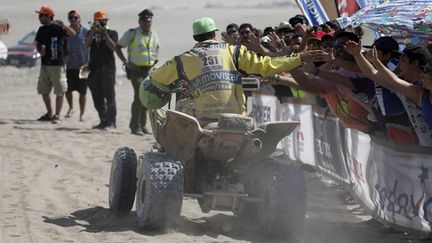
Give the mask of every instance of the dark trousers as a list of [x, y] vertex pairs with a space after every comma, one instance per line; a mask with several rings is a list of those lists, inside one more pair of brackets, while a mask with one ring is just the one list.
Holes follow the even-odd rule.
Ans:
[[129, 125], [131, 131], [135, 131], [139, 128], [141, 129], [145, 128], [146, 124], [147, 112], [147, 108], [142, 105], [139, 99], [139, 88], [144, 78], [145, 77], [134, 77], [130, 79], [134, 90], [134, 98], [131, 107], [131, 117]]
[[88, 77], [88, 85], [92, 94], [94, 105], [99, 115], [101, 123], [108, 125], [112, 125], [116, 126], [116, 113], [115, 88], [115, 73], [103, 71], [91, 71]]

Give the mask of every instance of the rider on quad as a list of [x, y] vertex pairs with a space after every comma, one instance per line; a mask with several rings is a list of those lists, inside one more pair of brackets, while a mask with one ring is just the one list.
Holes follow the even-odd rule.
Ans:
[[192, 49], [180, 55], [176, 56], [157, 69], [142, 82], [139, 95], [141, 102], [144, 106], [152, 110], [149, 114], [154, 135], [158, 143], [162, 124], [164, 124], [165, 112], [160, 108], [169, 102], [172, 93], [177, 93], [176, 110], [188, 114], [197, 118], [201, 124], [217, 121], [219, 113], [232, 113], [245, 115], [246, 107], [246, 101], [242, 86], [242, 74], [255, 74], [267, 77], [282, 72], [286, 72], [301, 66], [303, 62], [321, 61], [326, 54], [321, 51], [309, 51], [290, 56], [278, 57], [260, 56], [241, 45], [233, 45], [226, 43], [221, 43], [216, 40], [216, 33], [217, 29], [214, 20], [208, 17], [203, 17], [194, 21], [192, 27], [194, 40], [198, 41]]
[[[300, 166], [294, 166], [287, 163], [280, 163], [269, 155], [273, 152], [281, 138], [289, 134], [298, 124], [297, 122], [281, 122], [265, 123], [254, 129], [251, 118], [244, 117], [246, 101], [242, 86], [242, 73], [266, 76], [290, 70], [300, 66], [302, 62], [321, 61], [325, 55], [323, 51], [304, 52], [294, 56], [273, 58], [267, 56], [261, 57], [243, 47], [217, 42], [215, 32], [217, 28], [212, 18], [204, 17], [193, 22], [193, 37], [198, 42], [191, 50], [173, 58], [146, 78], [140, 88], [140, 99], [143, 105], [150, 109], [149, 115], [156, 140], [166, 149], [166, 153], [156, 152], [147, 152], [137, 158], [132, 148], [122, 147], [115, 152], [111, 167], [109, 200], [111, 210], [118, 215], [129, 214], [136, 194], [136, 209], [138, 226], [147, 229], [163, 229], [177, 225], [182, 206], [183, 196], [196, 197], [203, 213], [214, 209], [231, 211], [242, 219], [252, 219], [257, 221], [264, 234], [269, 235], [301, 232], [305, 215], [306, 199], [303, 174]], [[177, 93], [176, 111], [159, 109], [168, 103], [173, 92]], [[212, 127], [216, 122], [218, 127]]]

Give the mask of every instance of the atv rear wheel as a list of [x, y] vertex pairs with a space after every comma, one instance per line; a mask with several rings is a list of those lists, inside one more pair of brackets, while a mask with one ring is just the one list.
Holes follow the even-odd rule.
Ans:
[[274, 160], [271, 160], [254, 169], [252, 179], [246, 185], [246, 193], [259, 198], [263, 201], [255, 203], [246, 203], [240, 213], [239, 217], [250, 218], [254, 216], [263, 234], [269, 236], [287, 236], [291, 238], [297, 238], [302, 235], [304, 225], [306, 209], [306, 194], [304, 174], [300, 165], [294, 164], [280, 163]]
[[139, 226], [145, 229], [162, 230], [170, 227], [174, 227], [177, 225], [182, 205], [184, 180], [182, 164], [178, 161], [173, 160], [170, 156], [160, 153], [147, 153], [139, 158], [140, 167], [138, 173], [138, 188], [136, 198], [136, 208]]
[[122, 147], [117, 149], [114, 155], [112, 162], [110, 177], [109, 190], [109, 207], [115, 214], [119, 216], [124, 215], [129, 213], [133, 205], [136, 188], [136, 183], [137, 179], [136, 177], [137, 157], [133, 149], [126, 147]]

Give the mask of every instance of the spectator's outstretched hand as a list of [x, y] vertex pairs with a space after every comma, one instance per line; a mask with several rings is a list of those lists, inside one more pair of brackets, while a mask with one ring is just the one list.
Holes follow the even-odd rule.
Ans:
[[222, 32], [221, 34], [222, 40], [232, 45], [233, 45], [237, 44], [237, 40], [233, 37], [229, 35], [225, 32]]
[[361, 42], [357, 43], [353, 41], [350, 40], [345, 43], [344, 50], [353, 56], [356, 56], [360, 54], [362, 49], [361, 46]]
[[249, 33], [247, 39], [248, 37], [249, 41], [248, 43], [245, 43], [245, 46], [250, 50], [259, 50], [260, 48], [260, 39], [252, 33]]
[[331, 63], [336, 59], [333, 52], [333, 49], [331, 49], [330, 52], [327, 53], [325, 57], [324, 62], [329, 63]]
[[370, 54], [368, 58], [371, 63], [376, 67], [378, 67], [381, 63], [378, 57], [378, 53], [376, 48], [374, 45], [373, 48], [371, 50]]
[[303, 72], [309, 73], [311, 74], [315, 74], [317, 71], [318, 67], [317, 67], [312, 63], [306, 63], [302, 65], [302, 68]]
[[300, 55], [302, 62], [323, 62], [325, 61], [328, 54], [325, 52], [321, 50], [315, 50], [311, 51], [302, 51], [300, 54]]
[[305, 24], [298, 23], [294, 26], [292, 26], [295, 33], [301, 36], [307, 35], [309, 36], [313, 30], [312, 27], [309, 26]]
[[270, 32], [268, 35], [268, 36], [270, 40], [270, 45], [274, 50], [279, 51], [285, 48], [286, 46], [285, 42], [274, 32]]

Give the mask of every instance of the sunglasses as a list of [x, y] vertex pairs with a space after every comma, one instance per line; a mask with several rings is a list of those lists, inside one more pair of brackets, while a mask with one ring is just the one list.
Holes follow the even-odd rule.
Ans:
[[69, 16], [68, 19], [71, 20], [77, 20], [80, 18], [77, 16]]
[[252, 31], [240, 31], [239, 34], [242, 35], [249, 35], [247, 34], [252, 33]]
[[39, 14], [39, 16], [38, 14], [39, 18], [44, 17], [48, 17], [48, 15], [46, 14]]

